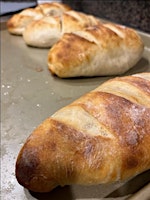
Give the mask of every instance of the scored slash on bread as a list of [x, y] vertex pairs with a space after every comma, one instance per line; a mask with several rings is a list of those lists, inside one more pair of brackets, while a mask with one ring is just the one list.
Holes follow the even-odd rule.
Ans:
[[150, 169], [150, 81], [150, 73], [142, 73], [131, 76], [119, 77], [107, 81], [94, 90], [84, 95], [69, 105], [59, 110], [37, 127], [29, 137], [22, 148], [18, 156], [16, 164], [16, 176], [19, 183], [28, 189], [37, 192], [48, 192], [59, 185], [62, 186], [72, 184], [91, 185], [126, 180], [133, 177], [138, 174]]
[[33, 9], [32, 8], [23, 10], [21, 13], [15, 15], [8, 21], [7, 26], [10, 33], [18, 34], [22, 34], [24, 40], [27, 45], [35, 47], [44, 48], [52, 47], [48, 54], [48, 67], [52, 74], [62, 78], [79, 77], [84, 77], [118, 75], [123, 74], [134, 66], [141, 59], [144, 48], [143, 42], [140, 36], [135, 30], [119, 25], [111, 23], [102, 23], [100, 20], [93, 16], [72, 10], [67, 6], [60, 3], [50, 3], [48, 4], [42, 4]]
[[61, 16], [54, 17], [52, 16], [45, 17], [39, 20], [35, 21], [34, 21], [27, 26], [23, 33], [23, 38], [26, 44], [31, 46], [38, 47], [50, 47], [56, 43], [61, 37], [64, 33], [69, 33], [74, 31], [81, 30], [86, 27], [97, 25], [97, 24], [101, 22], [95, 17], [91, 15], [83, 14], [83, 13], [71, 10], [71, 11], [64, 12]]
[[[37, 192], [49, 192], [59, 185], [62, 186], [72, 184], [90, 185], [115, 182], [129, 179], [142, 172], [150, 169], [150, 73], [142, 73], [131, 76], [119, 77], [109, 80], [94, 90], [86, 94], [69, 105], [61, 109], [48, 118], [36, 128], [26, 141], [19, 153], [16, 163], [16, 178], [21, 185], [30, 190]], [[143, 43], [139, 35], [132, 29], [109, 23], [102, 23], [92, 16], [72, 11], [62, 14], [70, 9], [67, 5], [52, 3], [54, 8], [49, 8], [50, 4], [41, 4], [34, 9], [32, 8], [26, 9], [12, 17], [7, 23], [8, 31], [13, 34], [19, 35], [23, 35], [26, 44], [38, 47], [48, 47], [54, 45], [50, 50], [48, 56], [48, 65], [51, 73], [63, 78], [82, 76], [92, 76], [115, 75], [124, 73], [136, 64], [141, 57], [144, 47]]]
[[12, 34], [18, 35], [22, 35], [23, 31], [25, 30], [26, 26], [30, 24], [32, 21], [41, 19], [42, 18], [45, 16], [58, 16], [65, 12], [69, 10], [71, 10], [71, 8], [67, 5], [60, 3], [54, 2], [50, 2], [52, 3], [46, 3], [40, 4], [34, 8], [29, 8], [25, 9], [19, 13], [18, 14], [14, 14], [8, 21], [7, 24], [8, 31]]
[[57, 43], [53, 45], [48, 54], [48, 66], [51, 72], [56, 75], [62, 78], [74, 77], [85, 76], [98, 76], [115, 75], [122, 74], [127, 71], [135, 65], [140, 59], [142, 55], [144, 49], [144, 45], [141, 38], [133, 29], [118, 25], [109, 23], [98, 24], [98, 25], [85, 28], [84, 30], [74, 31], [70, 33], [65, 33]]

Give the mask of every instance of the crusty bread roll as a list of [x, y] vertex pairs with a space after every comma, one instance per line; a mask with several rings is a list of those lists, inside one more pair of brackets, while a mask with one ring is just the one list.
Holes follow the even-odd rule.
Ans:
[[56, 75], [63, 78], [71, 77], [86, 76], [94, 76], [113, 75], [117, 75], [122, 74], [134, 66], [140, 59], [144, 49], [143, 43], [139, 35], [132, 29], [125, 27], [109, 23], [105, 23], [95, 26], [86, 28], [85, 30], [77, 31], [70, 33], [64, 34], [61, 38], [50, 50], [48, 56], [48, 66], [51, 72]]
[[55, 2], [51, 2], [53, 3], [47, 3], [39, 4], [37, 7], [33, 8], [29, 8], [25, 9], [19, 13], [17, 14], [15, 14], [8, 20], [7, 25], [8, 31], [12, 34], [18, 35], [22, 35], [23, 32], [26, 26], [32, 22], [34, 20], [38, 20], [45, 16], [49, 15], [52, 16], [58, 16], [62, 14], [62, 13], [72, 9], [70, 7], [64, 4]]
[[86, 185], [106, 183], [128, 179], [146, 170], [150, 169], [150, 86], [150, 73], [145, 73], [133, 76], [118, 77], [106, 82], [94, 90], [86, 94], [69, 105], [61, 109], [47, 119], [38, 127], [33, 132], [27, 140], [19, 153], [16, 164], [16, 176], [19, 183], [28, 189], [37, 192], [46, 192], [50, 191], [58, 185], [62, 186], [70, 184], [81, 184]]
[[74, 31], [81, 30], [86, 27], [94, 25], [96, 25], [101, 22], [99, 20], [93, 16], [85, 14], [76, 11], [70, 10], [72, 11], [65, 12], [60, 16], [58, 17], [48, 16], [36, 21], [31, 22], [26, 28], [23, 33], [23, 37], [26, 44], [31, 46], [43, 48], [51, 47], [53, 45], [59, 40], [64, 33], [68, 33]]

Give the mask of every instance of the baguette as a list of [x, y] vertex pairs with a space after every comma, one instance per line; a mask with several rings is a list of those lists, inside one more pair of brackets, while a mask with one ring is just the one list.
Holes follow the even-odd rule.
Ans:
[[140, 59], [142, 55], [144, 49], [144, 45], [140, 37], [137, 32], [132, 29], [125, 27], [109, 23], [100, 24], [100, 22], [97, 26], [89, 27], [84, 30], [64, 34], [62, 38], [51, 48], [48, 54], [48, 67], [52, 74], [54, 74], [62, 78], [74, 77], [85, 76], [98, 76], [115, 75], [119, 75], [124, 73], [134, 66]]
[[18, 35], [22, 35], [23, 31], [25, 30], [26, 26], [30, 24], [32, 21], [41, 19], [42, 18], [45, 16], [49, 15], [52, 16], [58, 16], [62, 14], [62, 13], [72, 9], [70, 7], [64, 4], [60, 3], [53, 2], [51, 3], [46, 3], [40, 4], [34, 8], [29, 8], [25, 9], [19, 13], [18, 14], [14, 14], [8, 21], [7, 23], [7, 27], [8, 31], [12, 34]]
[[61, 38], [64, 33], [69, 33], [73, 31], [81, 30], [86, 27], [96, 25], [101, 22], [98, 19], [93, 16], [85, 14], [75, 11], [71, 10], [71, 11], [64, 12], [61, 16], [57, 17], [49, 16], [36, 21], [31, 22], [26, 28], [23, 33], [23, 38], [26, 44], [31, 46], [43, 48], [47, 48], [52, 46]]
[[129, 179], [138, 174], [150, 169], [150, 81], [150, 73], [143, 73], [133, 76], [119, 77], [109, 80], [94, 90], [86, 94], [67, 106], [61, 109], [55, 113], [38, 126], [29, 137], [20, 151], [16, 163], [16, 178], [21, 185], [32, 191], [39, 192], [48, 192], [59, 185], [62, 186], [72, 184], [90, 185], [99, 184], [110, 183]]

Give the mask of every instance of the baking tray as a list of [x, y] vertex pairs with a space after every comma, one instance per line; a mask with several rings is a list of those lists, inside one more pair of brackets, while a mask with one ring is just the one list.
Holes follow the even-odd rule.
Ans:
[[[32, 200], [36, 199], [45, 200], [87, 200], [114, 199], [123, 200], [131, 197], [134, 198], [132, 195], [149, 183], [150, 179], [150, 170], [141, 174], [134, 178], [125, 182], [105, 185], [89, 186], [71, 186], [59, 187], [49, 193], [41, 194], [30, 192], [19, 185], [15, 177], [15, 163], [19, 151], [26, 139], [33, 130], [36, 127], [46, 118], [62, 107], [70, 103], [82, 95], [98, 86], [105, 81], [113, 77], [74, 78], [70, 79], [61, 79], [50, 74], [47, 65], [47, 56], [49, 49], [39, 49], [26, 46], [22, 38], [23, 37], [10, 35], [7, 31], [5, 22], [1, 22], [1, 123], [1, 190], [1, 200]], [[128, 75], [136, 73], [150, 71], [150, 35], [142, 32], [139, 32], [145, 44], [145, 49], [142, 57], [135, 67], [134, 67], [123, 75]], [[147, 193], [150, 189], [144, 192], [149, 199], [150, 194]]]

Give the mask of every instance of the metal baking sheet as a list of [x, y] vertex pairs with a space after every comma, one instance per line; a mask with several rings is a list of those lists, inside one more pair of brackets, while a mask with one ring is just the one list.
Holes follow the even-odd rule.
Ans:
[[[62, 107], [70, 103], [82, 95], [98, 86], [105, 81], [113, 77], [74, 78], [70, 79], [61, 79], [51, 75], [47, 67], [47, 56], [49, 49], [39, 49], [26, 46], [22, 38], [23, 37], [10, 35], [7, 31], [6, 24], [1, 22], [1, 119], [2, 123], [1, 128], [1, 197], [2, 200], [32, 200], [36, 199], [45, 200], [59, 200], [87, 200], [114, 199], [123, 200], [130, 197], [150, 181], [150, 170], [126, 182], [106, 185], [88, 186], [71, 186], [59, 187], [49, 193], [44, 194], [32, 193], [20, 186], [15, 177], [15, 163], [19, 151], [26, 139], [33, 130], [36, 127], [46, 118]], [[142, 57], [138, 64], [130, 70], [124, 75], [128, 75], [136, 73], [150, 71], [150, 35], [142, 32], [139, 32], [145, 44], [145, 49]]]

